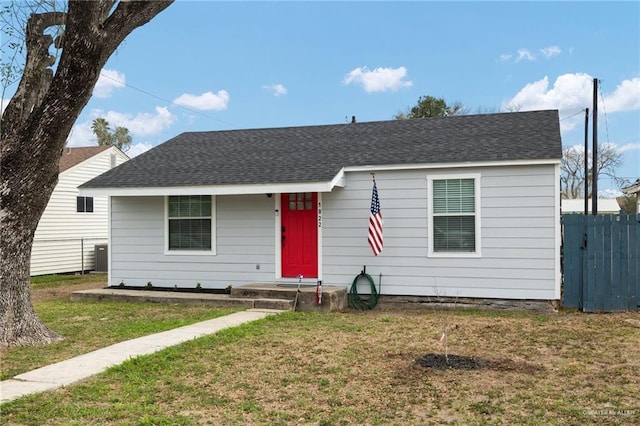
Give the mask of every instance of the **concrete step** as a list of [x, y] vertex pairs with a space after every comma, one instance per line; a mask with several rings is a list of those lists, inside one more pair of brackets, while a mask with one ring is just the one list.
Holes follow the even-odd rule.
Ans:
[[316, 285], [310, 284], [303, 284], [298, 288], [298, 284], [262, 283], [251, 283], [231, 288], [231, 297], [237, 298], [270, 299], [287, 299], [293, 301], [297, 311], [340, 311], [346, 309], [348, 305], [347, 287], [341, 286], [322, 285], [322, 299], [320, 304], [317, 304]]
[[289, 310], [289, 311], [293, 310], [294, 302], [293, 300], [285, 299], [257, 298], [259, 299], [252, 299], [254, 303], [254, 308], [259, 309]]

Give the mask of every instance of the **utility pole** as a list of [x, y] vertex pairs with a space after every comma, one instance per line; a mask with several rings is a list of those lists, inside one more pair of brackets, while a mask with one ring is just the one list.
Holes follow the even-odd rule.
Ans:
[[584, 158], [584, 216], [588, 215], [588, 207], [589, 203], [588, 196], [589, 192], [588, 177], [589, 172], [588, 169], [588, 128], [589, 108], [585, 108], [585, 135]]
[[597, 161], [598, 145], [597, 136], [598, 138], [597, 127], [597, 122], [598, 116], [597, 107], [598, 79], [594, 77], [593, 82], [593, 143], [592, 152], [593, 156], [592, 163], [592, 214], [597, 216], [598, 184], [598, 165]]

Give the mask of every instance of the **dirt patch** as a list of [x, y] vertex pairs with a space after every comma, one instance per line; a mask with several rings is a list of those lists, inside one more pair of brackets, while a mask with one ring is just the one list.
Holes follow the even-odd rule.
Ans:
[[70, 296], [72, 292], [83, 290], [105, 288], [107, 285], [106, 281], [97, 281], [95, 282], [73, 283], [62, 285], [58, 285], [54, 287], [39, 288], [33, 289], [31, 292], [32, 302], [38, 302], [50, 299], [71, 297]]
[[442, 370], [452, 369], [459, 370], [489, 369], [501, 371], [516, 371], [524, 373], [533, 373], [544, 370], [543, 367], [532, 364], [505, 359], [495, 360], [484, 358], [451, 354], [447, 356], [443, 354], [428, 353], [416, 359], [415, 362], [420, 367]]

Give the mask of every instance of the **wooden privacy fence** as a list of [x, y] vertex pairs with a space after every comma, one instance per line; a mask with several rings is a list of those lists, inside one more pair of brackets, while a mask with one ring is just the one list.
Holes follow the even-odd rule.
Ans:
[[563, 306], [580, 309], [586, 312], [610, 312], [630, 310], [639, 310], [640, 300], [640, 215], [611, 215], [589, 216], [578, 214], [570, 214], [562, 217], [563, 233]]

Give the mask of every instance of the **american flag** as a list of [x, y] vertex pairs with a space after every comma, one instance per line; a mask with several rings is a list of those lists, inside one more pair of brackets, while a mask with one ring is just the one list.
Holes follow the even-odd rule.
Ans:
[[380, 209], [380, 203], [376, 183], [374, 178], [373, 183], [373, 187], [371, 205], [370, 211], [371, 211], [369, 222], [368, 241], [372, 249], [375, 256], [376, 256], [382, 251], [383, 245], [383, 224], [382, 215]]

